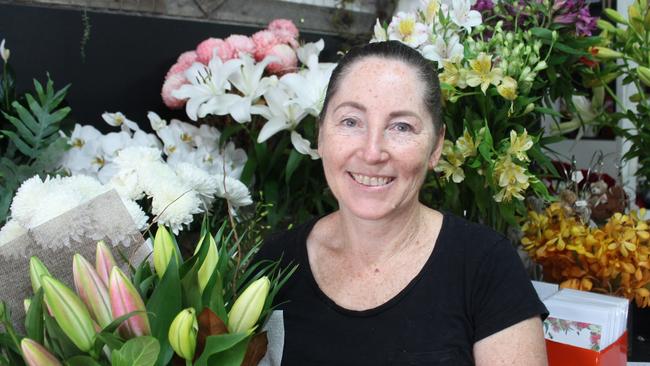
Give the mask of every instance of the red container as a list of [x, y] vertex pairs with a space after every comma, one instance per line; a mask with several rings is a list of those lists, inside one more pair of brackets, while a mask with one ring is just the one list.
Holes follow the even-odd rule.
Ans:
[[546, 346], [549, 366], [627, 366], [627, 346], [628, 348], [627, 332], [625, 332], [618, 340], [605, 349], [600, 351], [595, 351], [556, 342], [546, 339]]

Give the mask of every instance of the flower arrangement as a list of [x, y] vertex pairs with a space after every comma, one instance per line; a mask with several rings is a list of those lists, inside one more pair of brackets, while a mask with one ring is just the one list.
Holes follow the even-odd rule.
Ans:
[[628, 214], [616, 213], [603, 225], [594, 227], [584, 223], [578, 215], [569, 215], [560, 202], [555, 202], [540, 212], [530, 211], [528, 218], [522, 228], [524, 236], [521, 240], [522, 245], [532, 259], [543, 266], [545, 280], [559, 283], [563, 287], [608, 293], [634, 299], [639, 307], [650, 307], [650, 235], [648, 221], [644, 221], [645, 209]]
[[547, 172], [557, 173], [542, 150], [548, 140], [541, 137], [539, 120], [546, 114], [557, 116], [557, 112], [545, 106], [558, 97], [570, 99], [574, 87], [559, 75], [569, 74], [584, 66], [579, 57], [589, 60], [588, 46], [597, 41], [588, 36], [595, 26], [595, 18], [589, 16], [587, 5], [583, 2], [552, 1], [548, 2], [526, 1], [479, 1], [472, 5], [470, 1], [423, 1], [420, 7], [412, 13], [398, 13], [388, 25], [376, 24], [373, 41], [389, 39], [403, 41], [437, 64], [444, 100], [443, 113], [447, 142], [437, 171], [442, 176], [432, 176], [427, 186], [442, 188], [439, 195], [429, 191], [427, 200], [478, 221], [482, 221], [503, 232], [510, 226], [518, 226], [516, 216], [524, 216], [526, 211], [523, 199], [531, 194], [548, 199], [548, 194], [540, 179]]
[[[236, 232], [227, 232], [225, 222], [214, 237], [209, 230], [205, 219], [201, 237], [192, 256], [184, 261], [173, 236], [161, 224], [153, 240], [153, 268], [147, 260], [137, 265], [129, 276], [118, 267], [112, 253], [103, 242], [97, 243], [95, 266], [78, 253], [72, 260], [74, 291], [53, 277], [38, 258], [32, 256], [29, 269], [34, 295], [25, 302], [25, 336], [19, 335], [13, 327], [4, 304], [0, 301], [0, 321], [5, 330], [0, 347], [0, 357], [13, 365], [37, 366], [70, 364], [77, 365], [166, 365], [181, 362], [187, 365], [204, 365], [218, 363], [256, 365], [266, 352], [266, 337], [261, 328], [270, 312], [274, 296], [294, 270], [280, 270], [275, 262], [261, 262], [249, 268], [251, 255], [243, 257]], [[255, 248], [262, 244], [258, 239]]]
[[184, 108], [188, 118], [201, 126], [206, 124], [218, 127], [224, 135], [232, 137], [248, 154], [241, 178], [242, 182], [251, 187], [256, 198], [264, 197], [267, 202], [274, 202], [266, 218], [272, 227], [303, 219], [334, 206], [334, 200], [327, 192], [319, 163], [313, 161], [319, 158], [313, 144], [316, 139], [316, 118], [321, 111], [325, 90], [335, 64], [319, 63], [319, 54], [324, 48], [324, 41], [303, 44], [299, 43], [299, 31], [290, 20], [276, 19], [268, 27], [250, 36], [232, 35], [224, 39], [209, 38], [197, 45], [196, 49], [181, 54], [166, 76], [162, 92], [163, 101], [171, 108]]

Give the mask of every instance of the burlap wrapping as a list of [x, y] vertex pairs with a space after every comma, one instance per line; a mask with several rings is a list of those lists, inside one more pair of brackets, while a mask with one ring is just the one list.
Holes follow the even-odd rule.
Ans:
[[21, 333], [24, 328], [24, 310], [23, 301], [33, 295], [29, 274], [29, 261], [31, 256], [37, 256], [55, 277], [74, 289], [72, 277], [72, 258], [75, 253], [81, 253], [90, 263], [95, 263], [96, 242], [103, 239], [112, 250], [113, 254], [119, 265], [126, 271], [127, 265], [119, 253], [120, 251], [132, 265], [139, 264], [151, 251], [150, 246], [144, 245], [144, 240], [118, 195], [115, 191], [109, 191], [31, 230], [26, 234], [0, 247], [0, 299], [6, 302], [11, 311], [13, 324]]

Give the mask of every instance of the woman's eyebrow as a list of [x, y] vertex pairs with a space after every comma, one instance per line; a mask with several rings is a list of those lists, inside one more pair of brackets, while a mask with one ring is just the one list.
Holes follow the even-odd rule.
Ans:
[[418, 120], [421, 119], [419, 114], [418, 114], [415, 112], [408, 110], [397, 110], [399, 111], [394, 111], [389, 114], [390, 119], [391, 118], [408, 116], [417, 118]]
[[336, 111], [341, 108], [346, 107], [351, 107], [365, 112], [366, 111], [366, 107], [356, 102], [352, 101], [347, 101], [338, 105], [335, 109], [335, 111]]

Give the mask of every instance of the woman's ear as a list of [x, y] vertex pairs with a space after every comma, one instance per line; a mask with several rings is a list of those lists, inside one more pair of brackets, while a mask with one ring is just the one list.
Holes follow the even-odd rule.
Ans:
[[436, 142], [432, 152], [430, 156], [428, 164], [428, 168], [432, 170], [437, 164], [441, 156], [443, 148], [445, 137], [445, 126], [443, 125], [439, 132], [438, 136], [436, 136]]

